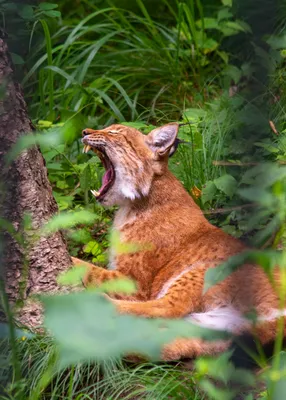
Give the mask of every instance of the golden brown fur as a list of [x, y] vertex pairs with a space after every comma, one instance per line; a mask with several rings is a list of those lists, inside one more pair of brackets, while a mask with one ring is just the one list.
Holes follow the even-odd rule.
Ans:
[[[246, 331], [255, 331], [263, 344], [275, 338], [277, 319], [270, 317], [278, 307], [277, 297], [267, 277], [261, 268], [252, 264], [245, 265], [226, 279], [203, 294], [204, 275], [206, 270], [220, 264], [223, 260], [244, 250], [243, 244], [209, 223], [191, 197], [168, 169], [168, 156], [177, 134], [178, 128], [177, 124], [169, 124], [152, 132], [147, 136], [132, 128], [119, 125], [113, 125], [100, 131], [86, 130], [83, 142], [94, 147], [102, 147], [115, 167], [116, 174], [115, 183], [102, 201], [103, 204], [119, 204], [119, 209], [115, 216], [113, 229], [119, 230], [121, 241], [143, 245], [140, 251], [123, 254], [115, 254], [116, 249], [111, 249], [111, 259], [110, 263], [114, 270], [106, 270], [95, 266], [90, 268], [85, 279], [86, 285], [98, 285], [104, 281], [122, 277], [129, 277], [137, 283], [138, 291], [133, 298], [112, 300], [120, 312], [147, 317], [184, 318], [193, 313], [200, 313], [199, 321], [204, 321], [204, 317], [217, 310], [234, 310], [240, 315], [242, 323], [235, 323], [233, 314], [229, 311], [230, 330], [237, 334]], [[161, 359], [170, 360], [218, 352], [229, 347], [229, 342], [205, 343], [199, 340], [179, 339], [164, 348]], [[242, 317], [245, 313], [254, 309], [261, 317], [268, 317], [268, 322], [259, 322], [255, 329]], [[120, 185], [124, 185], [125, 178], [128, 186], [125, 194]]]

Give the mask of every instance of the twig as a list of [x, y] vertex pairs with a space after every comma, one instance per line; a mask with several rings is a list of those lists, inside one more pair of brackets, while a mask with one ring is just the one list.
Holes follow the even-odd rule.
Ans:
[[[252, 166], [263, 165], [263, 163], [259, 162], [249, 162], [245, 163], [237, 162], [232, 162], [215, 160], [211, 163], [215, 166], [238, 166], [242, 167], [247, 166]], [[286, 165], [286, 161], [278, 160], [277, 160], [274, 162], [280, 165]]]
[[240, 206], [236, 206], [228, 208], [220, 208], [213, 210], [208, 210], [202, 212], [205, 214], [212, 214], [223, 213], [232, 211], [236, 210], [240, 210], [240, 209], [253, 207], [257, 205], [256, 203], [248, 203]]

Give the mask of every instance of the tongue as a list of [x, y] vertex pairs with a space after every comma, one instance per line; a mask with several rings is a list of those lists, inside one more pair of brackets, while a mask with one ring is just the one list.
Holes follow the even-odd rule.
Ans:
[[102, 178], [102, 185], [103, 187], [110, 181], [112, 176], [112, 172], [110, 168], [109, 170], [105, 171], [105, 172]]

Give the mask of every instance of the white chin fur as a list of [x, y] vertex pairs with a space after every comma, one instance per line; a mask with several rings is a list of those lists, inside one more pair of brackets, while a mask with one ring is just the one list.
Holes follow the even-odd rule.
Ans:
[[120, 190], [124, 197], [130, 200], [135, 200], [135, 199], [140, 197], [140, 195], [137, 191], [132, 185], [128, 184], [122, 184]]

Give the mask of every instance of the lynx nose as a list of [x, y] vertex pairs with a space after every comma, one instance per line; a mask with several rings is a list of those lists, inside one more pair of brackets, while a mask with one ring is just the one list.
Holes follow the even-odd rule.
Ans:
[[88, 135], [90, 135], [96, 133], [96, 131], [90, 128], [85, 128], [82, 132], [82, 136], [84, 137]]

